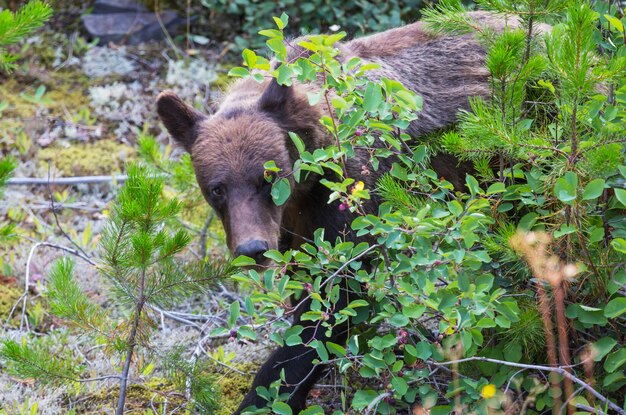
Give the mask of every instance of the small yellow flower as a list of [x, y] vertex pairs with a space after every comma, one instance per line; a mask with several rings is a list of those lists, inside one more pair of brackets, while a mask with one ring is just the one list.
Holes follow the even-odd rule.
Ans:
[[481, 396], [486, 399], [489, 399], [495, 396], [497, 390], [495, 385], [491, 384], [487, 384], [482, 388], [481, 392]]
[[357, 191], [360, 191], [364, 189], [364, 183], [363, 181], [359, 181], [353, 186], [352, 193], [353, 193]]

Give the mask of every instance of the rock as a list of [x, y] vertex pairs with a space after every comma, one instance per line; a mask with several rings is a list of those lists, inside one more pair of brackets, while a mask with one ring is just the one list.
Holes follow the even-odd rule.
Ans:
[[149, 12], [149, 10], [142, 4], [134, 0], [97, 0], [94, 4], [92, 14], [124, 13], [129, 12]]
[[[152, 40], [161, 40], [165, 37], [155, 14], [140, 3], [134, 0], [96, 0], [92, 14], [82, 16], [83, 23], [87, 31], [91, 36], [99, 38], [101, 44], [106, 44], [110, 42], [117, 43], [136, 44]], [[166, 10], [159, 13], [162, 23], [168, 31], [174, 31], [186, 21], [175, 12], [170, 10]]]

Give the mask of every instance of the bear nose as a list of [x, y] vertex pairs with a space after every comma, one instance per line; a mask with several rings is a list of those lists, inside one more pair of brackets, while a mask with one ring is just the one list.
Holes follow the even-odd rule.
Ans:
[[268, 243], [265, 241], [257, 240], [253, 240], [237, 246], [234, 253], [235, 257], [242, 255], [244, 255], [254, 259], [257, 263], [261, 263], [264, 259], [263, 255], [268, 249]]

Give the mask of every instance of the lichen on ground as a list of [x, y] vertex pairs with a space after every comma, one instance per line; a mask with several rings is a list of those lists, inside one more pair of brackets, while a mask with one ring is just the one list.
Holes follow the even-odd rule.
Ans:
[[107, 140], [101, 140], [94, 143], [75, 144], [67, 148], [51, 147], [40, 150], [38, 155], [39, 163], [42, 168], [47, 168], [47, 162], [50, 161], [52, 166], [64, 175], [68, 176], [89, 175], [108, 175], [117, 172], [123, 171], [124, 163], [136, 159], [136, 150], [129, 146], [111, 141]]

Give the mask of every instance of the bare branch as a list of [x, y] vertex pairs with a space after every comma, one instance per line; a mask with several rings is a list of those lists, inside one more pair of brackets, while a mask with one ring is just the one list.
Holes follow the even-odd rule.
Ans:
[[111, 176], [87, 176], [65, 177], [55, 178], [49, 180], [45, 178], [15, 177], [8, 180], [6, 184], [9, 186], [50, 185], [67, 185], [90, 184], [113, 183], [111, 182], [122, 183], [127, 180], [127, 175], [113, 175]]

